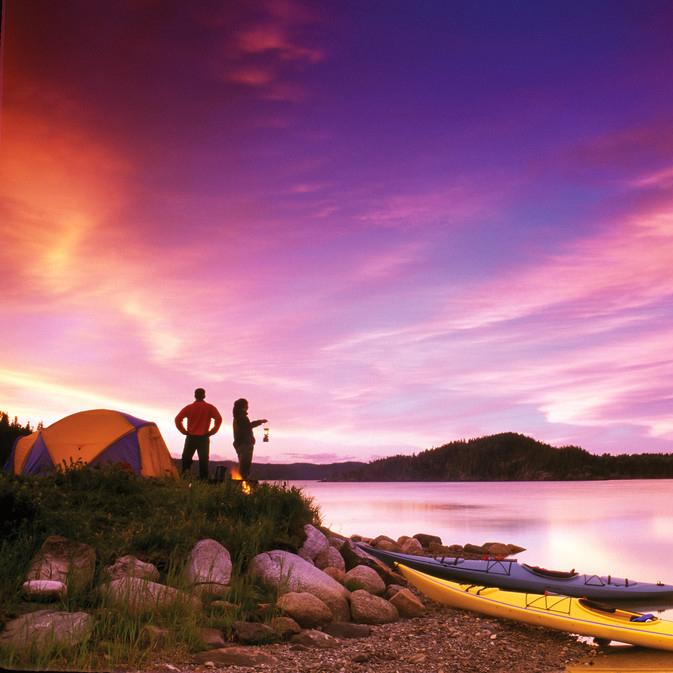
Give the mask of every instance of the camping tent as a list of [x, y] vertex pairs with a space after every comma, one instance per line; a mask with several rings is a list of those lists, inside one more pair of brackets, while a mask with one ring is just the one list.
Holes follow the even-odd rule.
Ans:
[[79, 461], [93, 466], [118, 463], [129, 467], [135, 472], [144, 476], [158, 477], [163, 476], [177, 476], [177, 471], [156, 423], [139, 419], [122, 412], [107, 410], [87, 410], [70, 415], [45, 428], [26, 436], [18, 438], [14, 445], [8, 464], [8, 469], [15, 474], [35, 474], [47, 472]]

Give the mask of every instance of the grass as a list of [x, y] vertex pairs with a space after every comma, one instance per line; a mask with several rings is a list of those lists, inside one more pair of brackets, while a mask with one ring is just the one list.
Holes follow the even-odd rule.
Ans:
[[[147, 639], [147, 626], [157, 626], [171, 630], [170, 644], [164, 654], [193, 651], [201, 647], [200, 627], [216, 627], [229, 634], [234, 620], [268, 620], [274, 610], [260, 611], [259, 603], [275, 603], [275, 595], [272, 589], [257, 584], [245, 571], [251, 559], [260, 552], [275, 548], [297, 550], [304, 540], [303, 525], [320, 522], [318, 509], [298, 489], [262, 483], [247, 496], [235, 482], [226, 481], [216, 484], [170, 480], [145, 479], [120, 469], [75, 467], [44, 477], [20, 477], [0, 474], [0, 625], [30, 608], [22, 601], [20, 591], [29, 562], [49, 535], [58, 535], [91, 545], [98, 553], [94, 585], [70, 594], [60, 602], [40, 606], [54, 610], [85, 611], [95, 616], [95, 624], [88, 640], [73, 648], [45, 646], [22, 651], [0, 649], [0, 665], [12, 667], [97, 669], [121, 665], [140, 666], [156, 654]], [[160, 582], [184, 590], [181, 577], [185, 561], [194, 544], [203, 537], [216, 539], [230, 551], [233, 567], [228, 600], [236, 606], [223, 608], [206, 602], [203, 610], [179, 604], [165, 610], [136, 614], [105, 604], [97, 588], [103, 580], [103, 569], [127, 553], [158, 566], [161, 576]]]

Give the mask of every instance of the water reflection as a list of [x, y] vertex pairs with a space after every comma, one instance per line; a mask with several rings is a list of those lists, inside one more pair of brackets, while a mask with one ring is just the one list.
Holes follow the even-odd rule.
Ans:
[[[673, 569], [670, 563], [673, 550], [673, 510], [671, 503], [673, 480], [635, 480], [627, 481], [585, 482], [367, 483], [294, 482], [319, 504], [325, 526], [347, 535], [357, 533], [368, 536], [384, 534], [394, 538], [421, 532], [439, 535], [446, 544], [484, 543], [496, 541], [520, 545], [528, 549], [517, 557], [522, 562], [558, 569], [617, 576], [643, 581], [673, 583]], [[673, 611], [669, 609], [663, 617], [673, 620]], [[642, 606], [650, 610], [657, 606]]]
[[673, 653], [650, 650], [638, 647], [624, 646], [610, 646], [597, 655], [577, 664], [572, 665], [566, 668], [566, 673], [585, 673], [590, 670], [594, 673], [640, 673], [647, 672], [669, 673], [673, 672]]

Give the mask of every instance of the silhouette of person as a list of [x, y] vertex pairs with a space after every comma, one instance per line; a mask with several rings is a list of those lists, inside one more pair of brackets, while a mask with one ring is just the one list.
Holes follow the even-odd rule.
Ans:
[[[175, 418], [176, 427], [182, 434], [186, 435], [182, 457], [182, 474], [188, 472], [192, 466], [194, 452], [198, 452], [199, 466], [199, 478], [205, 481], [208, 477], [209, 447], [210, 437], [218, 431], [222, 422], [222, 417], [214, 405], [205, 402], [206, 391], [202, 388], [197, 388], [194, 393], [195, 401], [182, 409]], [[187, 429], [184, 428], [184, 419], [187, 419]], [[214, 423], [211, 429], [211, 419]]]
[[248, 401], [242, 398], [235, 401], [233, 408], [233, 430], [234, 440], [233, 445], [236, 451], [239, 461], [239, 471], [242, 479], [248, 480], [250, 474], [255, 440], [253, 429], [258, 426], [267, 423], [267, 419], [263, 419], [250, 421], [248, 417]]

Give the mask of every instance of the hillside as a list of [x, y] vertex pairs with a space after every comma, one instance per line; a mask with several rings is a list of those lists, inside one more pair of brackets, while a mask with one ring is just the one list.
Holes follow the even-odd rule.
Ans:
[[503, 481], [623, 479], [634, 478], [673, 478], [673, 454], [636, 454], [613, 456], [606, 454], [598, 456], [574, 446], [557, 448], [518, 433], [503, 433], [474, 439], [456, 441], [412, 455], [398, 455], [373, 461], [354, 470], [346, 470], [336, 477], [325, 477], [329, 480], [360, 481]]
[[[347, 462], [326, 464], [300, 463], [281, 464], [277, 463], [253, 463], [251, 478], [259, 480], [282, 481], [311, 480], [329, 480], [345, 473], [350, 473], [366, 466], [365, 462]], [[229, 469], [238, 467], [237, 461], [210, 461], [210, 471], [213, 475], [218, 466], [223, 466]], [[181, 468], [181, 462], [178, 458], [173, 460], [179, 471]]]

